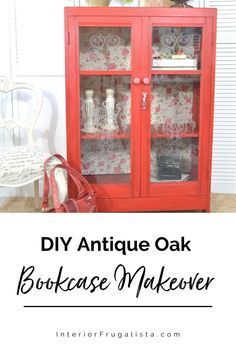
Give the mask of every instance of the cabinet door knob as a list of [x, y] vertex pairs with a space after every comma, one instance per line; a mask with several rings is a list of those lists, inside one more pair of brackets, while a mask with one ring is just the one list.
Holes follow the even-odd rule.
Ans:
[[133, 83], [137, 85], [141, 83], [141, 79], [139, 77], [135, 77], [133, 80]]
[[149, 85], [151, 81], [150, 78], [146, 77], [143, 79], [143, 84], [148, 85]]

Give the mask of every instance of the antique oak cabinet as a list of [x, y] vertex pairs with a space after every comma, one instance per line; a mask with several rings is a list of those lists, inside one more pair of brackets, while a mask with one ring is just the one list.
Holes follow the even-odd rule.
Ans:
[[210, 210], [210, 194], [215, 64], [216, 9], [128, 8], [65, 8], [65, 15], [67, 143], [68, 161], [86, 177], [97, 193], [99, 211], [119, 212], [124, 211], [141, 211]]

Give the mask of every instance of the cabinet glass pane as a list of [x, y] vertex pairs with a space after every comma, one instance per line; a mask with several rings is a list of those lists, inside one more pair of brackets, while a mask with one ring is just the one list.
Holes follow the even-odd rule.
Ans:
[[174, 181], [179, 182], [184, 181], [197, 180], [198, 176], [198, 151], [199, 129], [199, 107], [200, 79], [198, 75], [187, 76], [165, 75], [152, 75], [152, 82], [151, 124], [151, 182], [161, 182]]
[[152, 35], [152, 61], [151, 65], [154, 70], [195, 70], [200, 69], [201, 65], [201, 52], [202, 28], [176, 27], [154, 27]]
[[80, 70], [131, 70], [131, 29], [122, 27], [117, 28], [109, 27], [81, 27], [79, 30], [80, 52]]
[[130, 135], [131, 113], [131, 87], [130, 76], [81, 76], [80, 86], [81, 102], [81, 160], [82, 174], [88, 178], [88, 180], [94, 183], [126, 183], [130, 182]]

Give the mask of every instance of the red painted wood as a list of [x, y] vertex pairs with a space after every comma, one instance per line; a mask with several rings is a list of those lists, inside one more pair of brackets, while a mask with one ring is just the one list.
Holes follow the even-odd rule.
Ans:
[[[127, 17], [122, 15], [119, 16], [117, 13], [113, 16], [110, 12], [110, 16], [106, 17], [102, 15], [93, 17], [91, 9], [86, 9], [87, 11], [87, 15], [83, 16], [77, 17], [78, 22], [77, 23], [78, 26], [89, 27], [97, 27], [101, 26], [110, 27], [130, 27], [132, 24], [132, 16], [130, 13]], [[82, 10], [81, 8], [78, 10]]]
[[[131, 174], [120, 176], [92, 176], [88, 177], [98, 194], [99, 211], [125, 211], [202, 210], [209, 211], [210, 205], [210, 186], [213, 124], [214, 84], [215, 62], [216, 9], [136, 8], [75, 8], [65, 8], [65, 38], [66, 60], [66, 89], [67, 141], [68, 161], [80, 171], [80, 139], [95, 140], [100, 138], [113, 139], [131, 139]], [[200, 98], [198, 99], [198, 86], [194, 90], [194, 118], [198, 124], [196, 131], [178, 135], [178, 137], [199, 139], [199, 165], [195, 175], [196, 180], [185, 182], [150, 183], [150, 157], [151, 139], [162, 139], [175, 137], [171, 135], [152, 131], [150, 122], [151, 86], [143, 83], [144, 78], [151, 78], [151, 75], [199, 75], [201, 80], [200, 91]], [[87, 134], [80, 135], [80, 76], [104, 75], [131, 76], [131, 109], [132, 117], [131, 132], [124, 134], [115, 134], [111, 136]], [[111, 71], [105, 70], [79, 71], [79, 26], [88, 27], [131, 27], [132, 67], [131, 71]], [[151, 35], [153, 26], [194, 27], [201, 27], [203, 32], [201, 54], [201, 70], [151, 70]], [[147, 110], [141, 111], [141, 103], [142, 91], [148, 92], [148, 105]], [[142, 80], [141, 84], [133, 84], [133, 78], [138, 77]]]
[[208, 211], [207, 200], [206, 196], [196, 195], [198, 196], [175, 196], [171, 197], [143, 198], [114, 198], [110, 199], [108, 198], [104, 198], [98, 199], [98, 211], [107, 212], [124, 212], [137, 211], [141, 212], [152, 211], [192, 211], [196, 210], [201, 211]]
[[191, 138], [198, 138], [199, 136], [199, 134], [197, 133], [187, 133], [171, 134], [153, 133], [151, 136], [151, 138], [161, 139], [178, 138], [184, 138], [182, 139]]
[[[65, 12], [65, 48], [66, 58], [65, 56], [66, 66], [65, 70], [66, 72], [66, 106], [67, 128], [67, 157], [70, 164], [75, 168], [80, 169], [80, 122], [78, 121], [79, 109], [79, 96], [80, 96], [78, 80], [79, 75], [78, 72], [78, 54], [76, 51], [78, 44], [78, 40], [75, 25], [75, 18], [66, 16]], [[76, 95], [73, 95], [72, 92], [76, 92]], [[68, 37], [68, 33], [70, 34]]]
[[[151, 85], [142, 85], [141, 90], [148, 92], [148, 109], [142, 112], [141, 123], [141, 198], [145, 197], [149, 195], [150, 179], [150, 160], [151, 138], [151, 118], [150, 120], [151, 112]], [[142, 23], [143, 23], [142, 32], [142, 77], [147, 77], [151, 78], [151, 66], [152, 54], [152, 29], [151, 22], [149, 17], [144, 17]]]
[[81, 137], [82, 140], [106, 140], [123, 139], [130, 139], [130, 135], [129, 134], [125, 134], [121, 133], [122, 134], [116, 134], [110, 135], [106, 134], [82, 134]]
[[[174, 19], [175, 27], [201, 27], [203, 26], [205, 21], [203, 17], [195, 17], [190, 15], [187, 17], [179, 16], [175, 16]], [[170, 16], [160, 16], [158, 13], [157, 17], [152, 17], [151, 20], [153, 26], [157, 26], [166, 27], [174, 26], [173, 22], [170, 20], [174, 17]]]
[[209, 139], [210, 141], [208, 155], [208, 168], [207, 193], [208, 191], [207, 198], [207, 209], [206, 211], [210, 212], [211, 184], [212, 162], [212, 151], [213, 131], [214, 109], [215, 87], [215, 78], [216, 56], [216, 43], [217, 23], [217, 19], [216, 14], [215, 12], [215, 16], [211, 17], [211, 23], [212, 24], [208, 23], [209, 29], [208, 29], [211, 34], [211, 51], [210, 58], [212, 65], [211, 64], [210, 83], [210, 99], [209, 106], [210, 104], [209, 117]]
[[201, 70], [151, 70], [152, 75], [201, 75]]
[[92, 187], [96, 190], [96, 194], [98, 198], [98, 199], [103, 198], [109, 199], [114, 198], [125, 198], [125, 200], [132, 199], [130, 196], [130, 186], [128, 182], [130, 179], [129, 180], [125, 179], [125, 183], [121, 183], [123, 178], [119, 178], [119, 183], [99, 184], [92, 184]]
[[85, 17], [92, 16], [97, 18], [106, 17], [116, 16], [117, 17], [123, 17], [123, 18], [132, 16], [137, 17], [152, 17], [155, 13], [157, 17], [158, 16], [166, 16], [175, 18], [179, 17], [184, 18], [195, 17], [199, 17], [203, 18], [208, 17], [216, 17], [216, 9], [211, 8], [173, 8], [141, 7], [136, 8], [108, 7], [72, 7], [66, 7], [65, 12], [66, 16], [79, 17], [79, 21], [83, 21]]
[[206, 26], [206, 42], [212, 44], [208, 51], [206, 51], [206, 61], [208, 64], [206, 70], [206, 82], [208, 82], [207, 89], [207, 95], [209, 95], [209, 102], [207, 108], [208, 120], [206, 125], [206, 129], [205, 138], [206, 140], [208, 138], [210, 143], [207, 145], [207, 149], [205, 163], [205, 175], [203, 176], [205, 184], [204, 183], [205, 190], [207, 194], [207, 211], [210, 211], [210, 198], [211, 182], [212, 160], [212, 151], [213, 129], [214, 108], [215, 86], [215, 77], [216, 55], [216, 16], [213, 16], [207, 21]]
[[163, 183], [165, 182], [155, 183], [150, 183], [150, 196], [159, 196], [157, 197], [163, 196], [163, 197], [187, 195], [199, 195], [200, 193], [200, 186], [198, 182], [196, 181], [181, 182], [175, 181], [177, 182], [171, 182]]
[[133, 197], [140, 197], [140, 187], [141, 179], [140, 172], [141, 166], [140, 143], [140, 128], [141, 130], [140, 122], [141, 118], [140, 103], [140, 85], [135, 85], [132, 78], [139, 77], [140, 73], [140, 67], [142, 67], [142, 60], [141, 56], [142, 50], [142, 44], [140, 39], [142, 36], [142, 22], [141, 18], [135, 17], [133, 20], [133, 25], [131, 41], [132, 51], [131, 53], [132, 59], [131, 65], [132, 69], [131, 92], [131, 168], [132, 178], [131, 182], [132, 194]]
[[119, 71], [105, 70], [101, 71], [101, 70], [94, 71], [84, 70], [80, 70], [79, 73], [80, 75], [87, 76], [92, 76], [105, 75], [109, 75], [116, 76], [114, 75], [122, 76], [126, 76], [131, 75], [131, 71]]

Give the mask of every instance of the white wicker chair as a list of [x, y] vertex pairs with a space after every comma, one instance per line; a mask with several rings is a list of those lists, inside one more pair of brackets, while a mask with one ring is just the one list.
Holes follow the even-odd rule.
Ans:
[[[43, 175], [43, 162], [50, 154], [41, 151], [35, 142], [33, 136], [33, 131], [41, 110], [43, 102], [43, 95], [40, 89], [24, 83], [14, 83], [3, 78], [0, 82], [0, 187], [21, 187], [34, 182], [35, 208], [39, 209], [39, 180]], [[19, 103], [23, 101], [23, 106]]]

